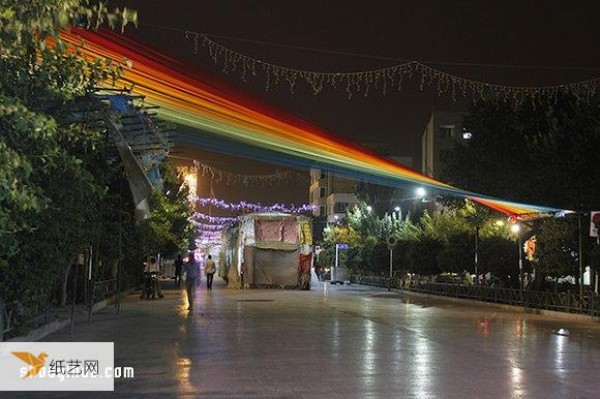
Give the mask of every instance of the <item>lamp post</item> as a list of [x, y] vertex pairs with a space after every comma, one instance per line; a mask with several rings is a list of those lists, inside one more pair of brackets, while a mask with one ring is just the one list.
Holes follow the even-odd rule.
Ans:
[[521, 228], [520, 224], [516, 223], [511, 226], [511, 231], [517, 235], [518, 249], [518, 255], [519, 277], [519, 287], [521, 301], [523, 298], [523, 270], [522, 247], [522, 238], [520, 230]]

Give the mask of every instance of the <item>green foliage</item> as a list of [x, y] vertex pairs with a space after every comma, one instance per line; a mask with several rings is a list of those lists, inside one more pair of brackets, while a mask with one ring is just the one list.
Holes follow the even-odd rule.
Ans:
[[574, 96], [560, 95], [549, 99], [539, 99], [535, 102], [526, 102], [515, 108], [494, 102], [481, 102], [474, 106], [464, 122], [465, 126], [474, 136], [464, 145], [460, 145], [445, 155], [446, 168], [443, 174], [443, 179], [466, 189], [511, 200], [554, 206], [564, 209], [583, 210], [595, 209], [597, 201], [597, 189], [600, 185], [600, 171], [591, 166], [600, 164], [600, 152], [591, 150], [600, 147], [600, 116], [598, 112], [599, 100], [581, 101]]
[[191, 222], [193, 213], [188, 201], [189, 189], [184, 183], [183, 176], [178, 176], [170, 164], [165, 163], [160, 165], [163, 181], [163, 192], [154, 191], [149, 201], [151, 211], [150, 216], [140, 224], [141, 240], [143, 244], [143, 252], [147, 254], [160, 253], [168, 257], [174, 256], [179, 253], [185, 253], [192, 245], [193, 231]]
[[107, 187], [116, 177], [115, 170], [106, 164], [103, 131], [82, 123], [74, 123], [69, 119], [73, 112], [72, 100], [83, 95], [100, 80], [120, 70], [109, 62], [86, 61], [75, 49], [69, 49], [59, 38], [59, 32], [73, 23], [83, 21], [93, 27], [106, 22], [113, 26], [125, 23], [133, 14], [120, 10], [110, 11], [103, 5], [81, 0], [13, 1], [1, 0], [0, 5], [0, 70], [7, 72], [0, 74], [0, 292], [3, 301], [21, 304], [17, 309], [22, 316], [47, 303], [52, 291], [68, 269], [75, 255], [84, 248], [102, 239], [103, 216], [107, 214]]
[[434, 211], [432, 213], [425, 211], [420, 221], [421, 230], [423, 235], [430, 237], [443, 243], [448, 244], [451, 237], [458, 235], [465, 235], [473, 233], [473, 229], [469, 224], [467, 219], [459, 214], [458, 210], [454, 209], [450, 209], [443, 211]]
[[564, 275], [577, 275], [579, 258], [578, 228], [576, 219], [562, 220], [550, 220], [542, 220], [540, 231], [536, 236], [537, 242], [537, 266], [540, 272], [549, 275], [559, 276]]
[[453, 202], [433, 212], [425, 211], [417, 224], [413, 224], [408, 217], [403, 217], [396, 212], [379, 216], [374, 211], [369, 211], [364, 203], [360, 203], [355, 209], [348, 211], [345, 225], [334, 224], [327, 227], [324, 232], [325, 242], [325, 251], [320, 254], [321, 267], [333, 265], [335, 243], [349, 243], [349, 249], [344, 251], [344, 264], [353, 273], [388, 276], [389, 272], [390, 250], [387, 243], [389, 237], [395, 238], [396, 242], [393, 251], [393, 270], [401, 273], [408, 272], [424, 275], [438, 274], [444, 272], [452, 273], [473, 272], [474, 267], [475, 235], [478, 228], [480, 249], [479, 260], [479, 270], [485, 272], [489, 271], [506, 280], [516, 266], [517, 247], [514, 238], [509, 235], [508, 226], [494, 214], [469, 201]]
[[518, 248], [516, 242], [502, 237], [489, 237], [481, 240], [479, 247], [479, 271], [485, 274], [489, 272], [500, 279], [505, 282], [509, 281], [508, 276], [510, 275], [513, 282], [518, 280], [519, 271], [518, 268]]
[[[513, 200], [557, 207], [564, 209], [589, 211], [597, 208], [600, 171], [593, 166], [600, 164], [600, 152], [592, 150], [600, 147], [600, 118], [598, 97], [584, 102], [572, 95], [561, 95], [548, 99], [538, 99], [534, 102], [525, 102], [517, 107], [489, 102], [479, 102], [465, 119], [465, 127], [473, 133], [472, 139], [444, 155], [447, 167], [442, 178], [466, 189]], [[579, 254], [576, 223], [563, 220], [542, 222], [535, 230], [538, 242], [537, 257], [534, 265], [539, 273], [554, 275], [577, 275]], [[589, 240], [584, 240], [584, 261], [590, 249]], [[488, 229], [482, 229], [482, 236], [486, 236]]]

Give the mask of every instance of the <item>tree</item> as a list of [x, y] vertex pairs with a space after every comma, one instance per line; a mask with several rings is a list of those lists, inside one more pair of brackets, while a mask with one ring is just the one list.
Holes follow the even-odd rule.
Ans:
[[172, 165], [164, 163], [160, 166], [163, 183], [163, 192], [155, 191], [149, 199], [150, 211], [150, 217], [143, 221], [140, 226], [143, 256], [159, 252], [164, 256], [171, 257], [186, 252], [192, 247], [193, 231], [191, 221], [194, 214], [188, 200], [189, 190], [182, 176], [177, 175]]
[[475, 105], [464, 121], [464, 126], [472, 132], [472, 138], [465, 144], [459, 145], [444, 155], [445, 168], [442, 175], [443, 179], [466, 189], [510, 200], [557, 207], [563, 209], [581, 210], [592, 209], [596, 206], [600, 181], [600, 170], [592, 166], [600, 164], [600, 152], [591, 150], [600, 146], [600, 116], [597, 111], [599, 104], [598, 99], [583, 101], [571, 95], [560, 94], [555, 97], [529, 100], [515, 107], [494, 102], [481, 102]]
[[496, 236], [483, 238], [480, 243], [479, 256], [479, 267], [481, 272], [487, 274], [488, 272], [501, 280], [502, 284], [514, 287], [518, 287], [519, 280], [518, 257], [518, 247], [516, 242], [508, 239]]
[[33, 2], [3, 1], [0, 7], [0, 70], [12, 72], [0, 74], [0, 221], [3, 226], [0, 230], [0, 293], [6, 302], [18, 301], [26, 311], [47, 302], [48, 294], [70, 265], [75, 254], [91, 241], [98, 230], [97, 211], [106, 194], [105, 182], [96, 168], [101, 157], [103, 140], [100, 129], [70, 121], [73, 100], [83, 95], [100, 80], [119, 72], [110, 62], [88, 61], [75, 49], [69, 48], [60, 40], [59, 33], [75, 22], [94, 27], [106, 22], [113, 26], [126, 23], [132, 14], [120, 10], [110, 11], [102, 4], [94, 4], [86, 0], [50, 0]]
[[548, 219], [541, 222], [540, 232], [536, 235], [537, 269], [542, 275], [561, 276], [578, 274], [579, 254], [578, 231], [577, 220], [573, 219], [565, 220], [556, 220]]

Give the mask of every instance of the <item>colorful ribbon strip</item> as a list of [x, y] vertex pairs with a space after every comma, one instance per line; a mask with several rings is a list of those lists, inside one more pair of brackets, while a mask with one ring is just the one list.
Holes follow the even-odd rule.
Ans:
[[157, 52], [146, 46], [114, 32], [103, 30], [96, 32], [73, 28], [71, 32], [63, 34], [63, 39], [77, 46], [84, 39], [82, 52], [89, 57], [106, 57], [117, 61], [127, 58], [133, 66], [125, 68], [122, 78], [115, 83], [115, 87], [132, 86], [133, 94], [144, 95], [149, 103], [160, 106], [157, 112], [160, 118], [198, 129], [198, 133], [183, 137], [183, 143], [231, 153], [258, 157], [296, 167], [314, 167], [331, 170], [349, 177], [392, 186], [422, 186], [439, 193], [471, 199], [514, 218], [524, 218], [542, 213], [554, 214], [562, 211], [556, 208], [512, 202], [474, 193], [456, 188], [421, 174], [355, 145], [345, 142], [300, 119], [272, 109], [220, 83], [216, 84], [200, 74], [192, 74], [193, 68]]

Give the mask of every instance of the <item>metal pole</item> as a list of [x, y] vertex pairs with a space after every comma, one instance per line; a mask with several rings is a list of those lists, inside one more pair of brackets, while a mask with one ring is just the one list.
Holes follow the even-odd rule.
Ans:
[[477, 285], [479, 281], [478, 274], [478, 245], [479, 237], [479, 225], [477, 225], [476, 228], [475, 233], [476, 231], [475, 238], [475, 247], [474, 264], [475, 278], [475, 282]]
[[578, 227], [579, 249], [579, 294], [581, 299], [583, 299], [583, 262], [583, 240], [582, 219], [582, 215], [580, 212], [578, 219]]
[[115, 295], [116, 295], [115, 301], [116, 301], [117, 314], [121, 313], [120, 312], [121, 304], [121, 280], [122, 258], [122, 229], [120, 223], [119, 240], [119, 257], [117, 267], [117, 272], [116, 291]]
[[2, 300], [0, 297], [0, 342], [3, 342], [4, 340], [4, 331], [5, 327], [4, 314], [5, 314], [4, 305]]
[[393, 248], [390, 248], [390, 258], [389, 256], [390, 262], [390, 266], [389, 270], [390, 278], [391, 280], [393, 276], [393, 269], [392, 271], [393, 263]]
[[522, 238], [520, 230], [518, 233], [518, 241], [519, 261], [519, 271], [520, 291], [520, 297], [522, 301], [523, 299], [523, 269], [522, 248]]
[[391, 247], [389, 248], [390, 252], [390, 263], [389, 278], [388, 287], [388, 291], [391, 291], [392, 280], [393, 272], [392, 268], [393, 262], [393, 248]]
[[74, 331], [74, 320], [75, 306], [77, 291], [78, 270], [79, 266], [78, 262], [76, 261], [74, 266], [75, 268], [74, 276], [73, 281], [73, 294], [71, 308], [70, 334], [72, 335]]
[[331, 272], [330, 280], [331, 282], [335, 281], [334, 278], [334, 271], [337, 269], [338, 265], [338, 256], [339, 258], [338, 251], [338, 245], [340, 244], [335, 244], [335, 265]]
[[[98, 255], [94, 252], [95, 259], [93, 259], [91, 255], [90, 260], [90, 266], [88, 274], [89, 298], [88, 321], [88, 325], [91, 325], [92, 310], [94, 305], [95, 281], [95, 276], [97, 273], [92, 274], [95, 264], [97, 267], [98, 258], [97, 260]], [[92, 246], [90, 252], [92, 253]], [[93, 274], [94, 276], [92, 279]]]

